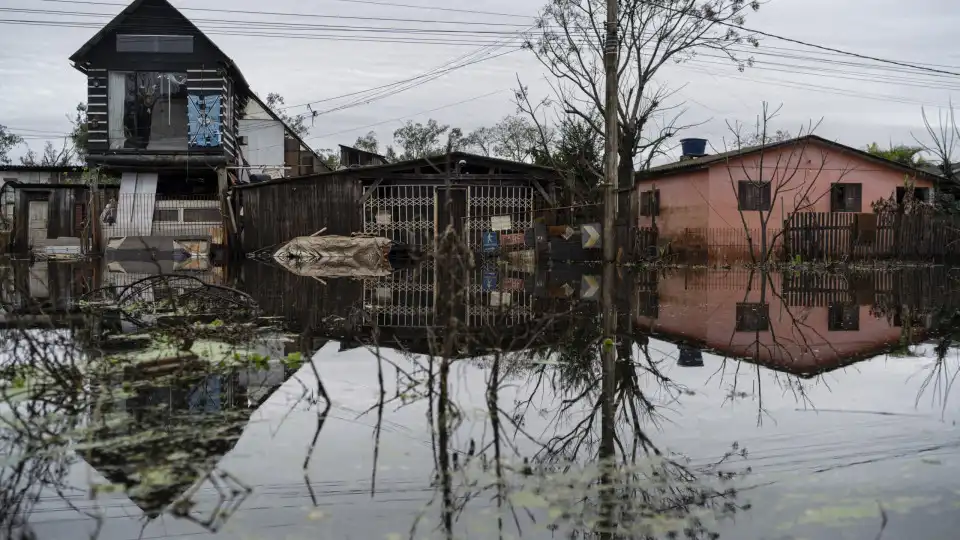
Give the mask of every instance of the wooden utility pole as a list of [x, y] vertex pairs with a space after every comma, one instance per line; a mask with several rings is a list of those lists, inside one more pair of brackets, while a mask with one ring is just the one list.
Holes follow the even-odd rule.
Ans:
[[603, 336], [601, 352], [602, 366], [602, 386], [603, 396], [601, 412], [602, 420], [600, 455], [601, 459], [613, 460], [615, 453], [614, 436], [617, 350], [616, 343], [617, 317], [614, 296], [616, 276], [616, 261], [615, 228], [618, 192], [618, 139], [619, 135], [618, 116], [618, 0], [607, 0], [605, 29], [606, 33], [604, 59], [606, 79], [605, 86], [605, 133], [604, 166], [605, 195], [603, 227], [603, 274], [601, 303]]

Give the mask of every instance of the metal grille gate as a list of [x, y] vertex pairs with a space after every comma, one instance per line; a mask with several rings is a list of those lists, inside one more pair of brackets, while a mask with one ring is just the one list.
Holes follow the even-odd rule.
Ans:
[[363, 224], [365, 233], [386, 237], [393, 241], [416, 246], [425, 246], [432, 243], [435, 229], [436, 211], [436, 185], [389, 185], [374, 187], [374, 193], [363, 204]]
[[[375, 187], [373, 194], [363, 202], [363, 224], [365, 233], [386, 237], [394, 241], [416, 246], [426, 246], [432, 244], [437, 232], [437, 212], [442, 186], [434, 185], [389, 185]], [[534, 189], [529, 186], [466, 186], [466, 203], [465, 216], [454, 216], [462, 221], [464, 239], [470, 249], [477, 250], [482, 249], [482, 232], [493, 230], [501, 234], [522, 233], [533, 225]]]
[[468, 186], [467, 191], [467, 214], [464, 220], [463, 230], [468, 247], [475, 250], [482, 249], [482, 232], [492, 230], [502, 234], [523, 233], [533, 225], [534, 191], [532, 187], [514, 186]]
[[430, 327], [434, 326], [435, 310], [435, 274], [432, 261], [426, 261], [417, 268], [400, 270], [388, 276], [364, 279], [363, 284], [363, 310], [367, 324], [385, 327]]

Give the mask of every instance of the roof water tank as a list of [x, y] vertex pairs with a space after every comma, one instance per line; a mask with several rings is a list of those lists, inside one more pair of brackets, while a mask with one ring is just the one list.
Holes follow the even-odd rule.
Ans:
[[706, 155], [706, 150], [707, 140], [700, 138], [686, 138], [680, 140], [682, 151], [682, 155], [687, 156], [702, 156]]

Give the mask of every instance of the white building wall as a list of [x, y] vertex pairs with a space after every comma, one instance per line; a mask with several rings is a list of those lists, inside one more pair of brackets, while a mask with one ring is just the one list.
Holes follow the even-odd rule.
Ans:
[[239, 145], [243, 156], [252, 169], [245, 169], [241, 171], [241, 181], [248, 181], [250, 172], [257, 174], [268, 174], [272, 177], [278, 177], [285, 176], [284, 163], [284, 143], [285, 129], [283, 123], [275, 119], [254, 100], [249, 100], [244, 118], [239, 121], [239, 133], [241, 137], [246, 137], [246, 144]]

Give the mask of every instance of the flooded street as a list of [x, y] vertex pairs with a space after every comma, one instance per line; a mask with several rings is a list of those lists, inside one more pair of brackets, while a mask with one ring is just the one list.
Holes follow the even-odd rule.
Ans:
[[[960, 299], [960, 274], [943, 266], [839, 271], [835, 269], [764, 272], [742, 268], [621, 268], [617, 280], [618, 337], [615, 344], [600, 340], [599, 267], [562, 265], [534, 268], [516, 261], [485, 261], [450, 282], [428, 262], [386, 275], [354, 280], [297, 275], [279, 266], [248, 260], [240, 267], [160, 277], [77, 263], [10, 264], [5, 270], [0, 494], [2, 537], [23, 538], [644, 538], [827, 539], [955, 538], [959, 522], [957, 398], [951, 390], [960, 362], [953, 338]], [[602, 373], [601, 348], [616, 347], [616, 373]], [[613, 434], [616, 459], [598, 460], [601, 438]], [[612, 424], [601, 416], [604, 399], [614, 403]], [[603, 376], [613, 376], [615, 392], [603, 392]]]

